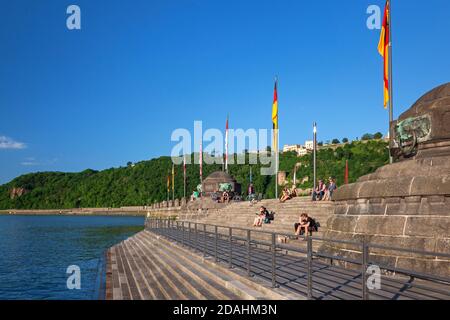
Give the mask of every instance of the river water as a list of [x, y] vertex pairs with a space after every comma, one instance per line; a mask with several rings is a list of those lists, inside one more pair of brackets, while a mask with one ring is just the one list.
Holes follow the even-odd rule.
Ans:
[[[104, 294], [105, 250], [115, 244], [142, 230], [144, 223], [144, 217], [62, 216], [0, 216], [0, 299], [39, 299], [88, 300], [102, 298]], [[74, 273], [67, 274], [67, 268], [74, 265], [79, 266], [81, 289], [68, 289], [67, 282], [74, 284]]]

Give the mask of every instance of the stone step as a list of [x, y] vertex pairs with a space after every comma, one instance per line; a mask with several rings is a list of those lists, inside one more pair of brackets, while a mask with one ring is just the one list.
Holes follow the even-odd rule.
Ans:
[[[293, 224], [298, 222], [300, 214], [304, 212], [319, 222], [321, 226], [318, 233], [313, 234], [316, 236], [321, 237], [326, 230], [327, 222], [334, 212], [334, 204], [331, 202], [314, 202], [308, 197], [298, 197], [283, 203], [275, 199], [263, 200], [254, 205], [249, 202], [240, 202], [232, 203], [220, 210], [209, 212], [204, 217], [196, 217], [193, 219], [187, 218], [186, 220], [213, 225], [230, 226], [246, 228], [253, 228], [253, 224], [260, 207], [264, 206], [270, 211], [275, 212], [275, 220], [270, 224], [264, 224], [260, 230], [275, 232], [287, 235], [294, 235]], [[261, 234], [256, 237], [265, 238]], [[301, 243], [300, 246], [305, 247]]]
[[149, 232], [144, 231], [115, 246], [109, 250], [112, 275], [107, 280], [107, 288], [110, 287], [112, 292], [108, 296], [112, 299], [131, 299], [135, 300], [146, 299], [152, 299], [156, 300], [165, 299], [195, 300], [202, 299], [216, 300], [231, 299], [241, 299], [241, 297], [218, 282], [216, 277], [210, 277], [205, 271], [206, 267], [197, 267], [197, 269], [190, 269], [181, 263], [179, 257], [168, 251], [164, 253], [160, 246], [160, 242], [144, 236]]
[[148, 245], [151, 249], [154, 256], [159, 259], [164, 263], [168, 265], [175, 265], [178, 271], [172, 270], [172, 276], [177, 277], [180, 282], [184, 284], [190, 284], [192, 292], [197, 292], [197, 299], [219, 299], [221, 300], [226, 299], [238, 299], [239, 297], [233, 293], [228, 291], [226, 288], [216, 281], [215, 277], [209, 276], [204, 267], [188, 268], [180, 260], [180, 255], [174, 255], [174, 253], [163, 246], [157, 237], [151, 237], [147, 231], [146, 233], [142, 233], [134, 239]]
[[201, 273], [202, 276], [206, 276], [210, 279], [214, 279], [217, 283], [231, 291], [241, 299], [249, 300], [274, 299], [280, 300], [283, 299], [302, 299], [302, 296], [294, 296], [288, 291], [280, 289], [276, 290], [269, 288], [270, 284], [264, 282], [264, 284], [252, 281], [241, 275], [212, 261], [211, 258], [204, 258], [195, 253], [190, 250], [183, 248], [178, 245], [150, 232], [146, 232], [144, 236], [158, 243], [158, 252], [164, 255], [168, 255], [168, 251], [185, 266], [196, 273]]
[[108, 250], [107, 298], [112, 299], [131, 299], [135, 300], [146, 299], [159, 300], [163, 299], [190, 300], [235, 300], [244, 299], [248, 300], [261, 299], [301, 299], [301, 296], [293, 296], [290, 292], [280, 289], [273, 289], [266, 283], [259, 283], [246, 278], [213, 262], [208, 261], [192, 252], [183, 248], [178, 245], [148, 231], [142, 231]]

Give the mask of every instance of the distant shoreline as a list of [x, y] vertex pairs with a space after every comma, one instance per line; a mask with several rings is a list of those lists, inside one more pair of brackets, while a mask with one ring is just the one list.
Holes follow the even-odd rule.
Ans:
[[63, 209], [18, 209], [0, 210], [0, 215], [36, 215], [34, 216], [43, 215], [50, 215], [73, 216], [144, 216], [148, 213], [148, 209], [144, 207], [134, 207], [132, 208], [103, 208]]

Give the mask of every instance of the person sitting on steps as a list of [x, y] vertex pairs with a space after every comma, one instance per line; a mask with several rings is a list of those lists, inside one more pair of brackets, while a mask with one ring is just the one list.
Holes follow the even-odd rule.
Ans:
[[319, 180], [319, 182], [316, 188], [317, 189], [313, 191], [312, 197], [312, 201], [322, 201], [324, 197], [326, 190], [326, 186], [323, 181], [324, 180]]
[[299, 222], [294, 224], [296, 239], [300, 236], [305, 235], [304, 241], [305, 240], [306, 240], [308, 236], [308, 233], [311, 237], [313, 231], [318, 231], [318, 228], [316, 223], [314, 219], [310, 217], [309, 217], [307, 213], [302, 213], [299, 219]]
[[255, 218], [253, 226], [256, 227], [262, 227], [262, 225], [266, 217], [269, 213], [265, 207], [263, 206], [261, 206], [259, 212], [258, 214], [257, 212], [257, 217]]
[[298, 195], [297, 189], [295, 185], [293, 185], [290, 191], [290, 194], [291, 198], [297, 197]]
[[222, 195], [222, 203], [230, 202], [230, 193], [229, 195], [228, 191], [224, 191]]
[[282, 195], [280, 199], [280, 202], [283, 203], [288, 200], [291, 199], [291, 196], [288, 188], [286, 187], [285, 187], [282, 192]]
[[248, 189], [248, 200], [251, 201], [255, 199], [255, 191], [254, 187], [252, 183], [250, 183]]

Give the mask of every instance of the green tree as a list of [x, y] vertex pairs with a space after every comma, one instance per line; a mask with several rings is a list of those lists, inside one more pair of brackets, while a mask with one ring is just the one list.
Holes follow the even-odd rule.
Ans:
[[374, 134], [373, 137], [374, 139], [378, 139], [378, 140], [383, 138], [383, 134], [379, 132], [378, 132]]
[[336, 139], [336, 138], [332, 140], [332, 144], [339, 144], [340, 143], [339, 139]]
[[[20, 176], [6, 184], [0, 186], [0, 209], [49, 209], [87, 207], [116, 207], [148, 204], [162, 201], [167, 198], [167, 175], [171, 170], [172, 162], [170, 157], [161, 157], [152, 160], [135, 163], [134, 167], [128, 167], [112, 168], [101, 171], [97, 171], [90, 169], [77, 173], [51, 172], [32, 173]], [[324, 147], [317, 152], [317, 168], [318, 177], [325, 179], [331, 176], [336, 176], [338, 184], [342, 184], [344, 177], [345, 161], [349, 160], [350, 176], [350, 182], [353, 182], [361, 176], [372, 172], [389, 161], [389, 151], [387, 147], [387, 143], [382, 140], [371, 140], [365, 143], [357, 141], [333, 149]], [[230, 173], [242, 186], [242, 190], [248, 190], [250, 167], [252, 168], [252, 179], [257, 193], [262, 193], [267, 199], [275, 196], [275, 177], [261, 175], [262, 163], [241, 165], [234, 164], [229, 166]], [[310, 188], [312, 184], [312, 154], [299, 157], [294, 153], [280, 153], [280, 170], [286, 171], [288, 180], [292, 182], [294, 169], [297, 163], [297, 177], [300, 188]], [[187, 165], [187, 190], [188, 196], [200, 182], [198, 164]], [[178, 164], [175, 168], [175, 196], [180, 199], [183, 195], [183, 166]], [[222, 170], [222, 165], [203, 165], [204, 178], [214, 171]], [[27, 191], [24, 195], [11, 199], [11, 192], [12, 188], [23, 188]], [[249, 163], [249, 154], [246, 153], [246, 163]], [[229, 156], [236, 160], [237, 154]], [[193, 163], [193, 153], [190, 161]]]

